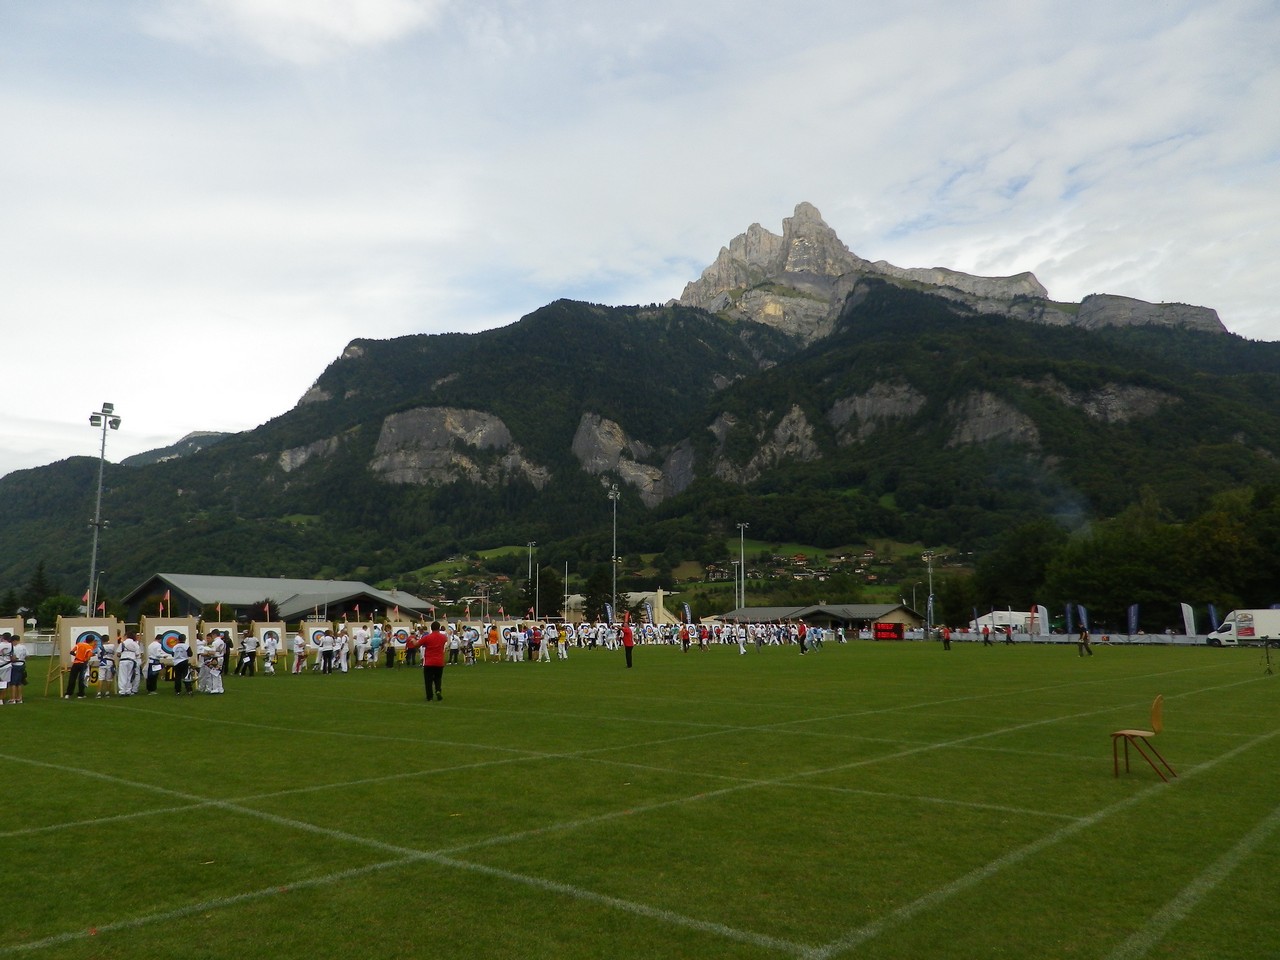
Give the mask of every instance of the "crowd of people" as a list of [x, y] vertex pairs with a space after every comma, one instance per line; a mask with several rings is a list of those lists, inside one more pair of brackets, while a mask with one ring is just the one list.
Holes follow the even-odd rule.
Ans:
[[8, 632], [2, 632], [0, 636], [0, 705], [19, 704], [23, 703], [23, 689], [26, 684], [26, 663], [28, 656], [28, 648], [20, 636], [16, 636]]
[[[63, 698], [105, 697], [160, 693], [161, 684], [171, 685], [175, 695], [222, 694], [225, 690], [223, 677], [233, 666], [236, 676], [275, 675], [277, 662], [287, 657], [288, 673], [344, 674], [352, 670], [416, 666], [419, 660], [432, 675], [427, 691], [442, 700], [436, 667], [492, 663], [568, 661], [571, 651], [624, 651], [627, 668], [633, 665], [633, 646], [655, 645], [677, 646], [684, 652], [707, 649], [712, 645], [736, 646], [740, 655], [769, 646], [795, 645], [801, 656], [822, 648], [823, 641], [847, 642], [844, 628], [829, 629], [801, 621], [694, 624], [611, 623], [602, 621], [575, 623], [533, 619], [503, 624], [494, 622], [345, 625], [301, 623], [287, 645], [276, 629], [234, 635], [227, 629], [213, 629], [191, 641], [184, 636], [151, 639], [145, 646], [133, 631], [96, 642], [81, 639], [72, 647]], [[22, 701], [27, 649], [20, 639], [3, 634], [0, 638], [0, 703]]]

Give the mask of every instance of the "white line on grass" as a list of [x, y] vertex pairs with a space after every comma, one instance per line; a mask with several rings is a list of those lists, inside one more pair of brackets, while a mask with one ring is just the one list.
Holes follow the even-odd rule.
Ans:
[[[1, 754], [0, 759], [82, 776], [179, 798], [241, 815], [249, 815], [276, 825], [322, 836], [332, 840], [364, 846], [395, 855], [383, 867], [418, 861], [515, 882], [538, 889], [609, 907], [634, 915], [801, 957], [809, 956], [810, 946], [724, 925], [547, 879], [453, 858], [443, 853], [413, 849], [279, 815], [230, 802], [201, 797], [169, 788], [133, 781], [87, 769]], [[196, 911], [200, 905], [179, 908], [180, 913], [169, 911], [93, 927], [94, 931], [142, 926]], [[66, 942], [88, 935], [85, 930], [68, 932], [28, 943], [0, 947], [0, 955]], [[211, 902], [214, 906], [222, 906], [265, 894], [260, 891]], [[332, 875], [332, 883], [352, 875], [351, 870]], [[359, 869], [363, 872], [381, 868], [373, 864]], [[732, 787], [715, 793], [729, 792], [746, 787]], [[617, 816], [626, 816], [631, 811], [620, 811]], [[296, 888], [300, 884], [285, 884]]]
[[[813, 960], [828, 960], [879, 936], [889, 928], [900, 925], [928, 909], [938, 906], [957, 894], [971, 889], [1002, 870], [1015, 865], [1117, 813], [1144, 801], [1170, 784], [1156, 783], [1142, 790], [1006, 854], [920, 897], [826, 945], [812, 955]], [[1222, 763], [1280, 735], [1280, 728], [1253, 739], [1217, 757], [1183, 772], [1182, 779], [1199, 775]]]
[[1249, 855], [1280, 826], [1280, 806], [1277, 806], [1245, 836], [1203, 872], [1180, 890], [1178, 894], [1153, 915], [1144, 927], [1135, 932], [1109, 955], [1107, 960], [1135, 960], [1146, 955], [1183, 919]]

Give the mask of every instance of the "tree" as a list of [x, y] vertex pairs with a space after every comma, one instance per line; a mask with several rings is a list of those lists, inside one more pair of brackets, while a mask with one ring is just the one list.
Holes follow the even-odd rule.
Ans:
[[50, 597], [59, 593], [59, 588], [47, 576], [44, 559], [37, 563], [36, 568], [23, 593], [21, 605], [30, 610], [38, 611], [45, 600]]
[[587, 578], [584, 590], [584, 615], [587, 620], [602, 620], [605, 616], [605, 606], [612, 601], [611, 593], [612, 583], [608, 564], [603, 564], [594, 568]]
[[537, 587], [538, 599], [537, 610], [540, 617], [557, 616], [563, 614], [564, 593], [564, 584], [560, 573], [553, 567], [548, 566], [540, 569]]
[[52, 629], [55, 625], [58, 617], [71, 617], [80, 615], [82, 608], [81, 602], [78, 598], [63, 594], [53, 594], [45, 598], [36, 609], [36, 617], [39, 627], [45, 629]]

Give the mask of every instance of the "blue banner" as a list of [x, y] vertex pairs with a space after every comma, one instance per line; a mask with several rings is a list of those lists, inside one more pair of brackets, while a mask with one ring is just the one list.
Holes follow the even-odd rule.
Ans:
[[648, 623], [652, 624], [655, 622], [651, 603], [647, 599], [644, 603], [644, 607], [646, 614]]
[[689, 604], [687, 602], [682, 604], [685, 622], [691, 624], [693, 621]]
[[614, 618], [613, 609], [611, 603], [605, 603], [604, 607], [605, 613], [605, 619], [607, 623], [614, 623]]
[[1128, 634], [1131, 636], [1138, 634], [1139, 614], [1139, 604], [1135, 603], [1129, 606], [1127, 611], [1128, 619]]
[[1082, 604], [1076, 604], [1079, 616], [1080, 630], [1089, 630], [1089, 622], [1087, 609]]
[[1210, 632], [1216, 631], [1220, 625], [1219, 618], [1214, 604], [1210, 603], [1208, 606], [1208, 614], [1210, 625]]
[[1068, 636], [1072, 635], [1076, 632], [1074, 626], [1074, 610], [1075, 604], [1068, 602], [1065, 608], [1065, 631]]

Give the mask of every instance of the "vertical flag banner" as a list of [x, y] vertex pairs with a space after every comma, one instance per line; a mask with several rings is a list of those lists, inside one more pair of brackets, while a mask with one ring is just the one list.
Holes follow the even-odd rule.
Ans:
[[1068, 636], [1075, 634], [1074, 620], [1074, 603], [1068, 602], [1065, 608], [1065, 627], [1066, 633]]
[[1180, 604], [1183, 619], [1184, 633], [1188, 636], [1196, 636], [1195, 623], [1195, 616], [1194, 611], [1190, 604], [1184, 602]]
[[1139, 615], [1139, 604], [1135, 603], [1128, 607], [1127, 613], [1128, 617], [1128, 634], [1132, 636], [1138, 633]]
[[1041, 637], [1050, 635], [1051, 627], [1049, 620], [1049, 613], [1046, 606], [1042, 605], [1037, 605], [1035, 609], [1039, 624], [1038, 633]]
[[686, 602], [682, 604], [685, 623], [689, 624], [693, 623], [693, 620], [689, 604]]
[[1079, 621], [1081, 630], [1089, 630], [1088, 610], [1081, 604], [1076, 604], [1079, 617]]
[[979, 618], [978, 612], [976, 606], [972, 606], [973, 623], [973, 627], [974, 631], [978, 631], [980, 629]]
[[1217, 630], [1220, 625], [1220, 623], [1215, 605], [1211, 603], [1208, 606], [1208, 614], [1209, 618], [1210, 632]]
[[647, 599], [644, 603], [644, 607], [646, 614], [648, 624], [654, 624], [654, 616], [652, 606], [650, 602]]
[[605, 618], [607, 623], [610, 623], [614, 622], [614, 618], [612, 605], [609, 603], [604, 603]]

